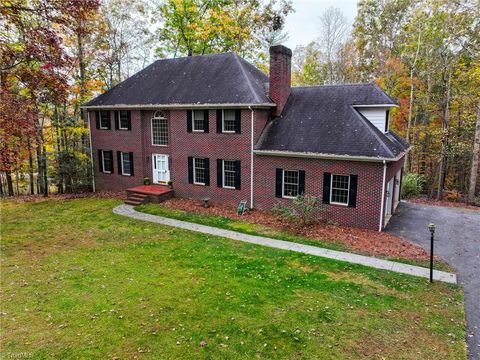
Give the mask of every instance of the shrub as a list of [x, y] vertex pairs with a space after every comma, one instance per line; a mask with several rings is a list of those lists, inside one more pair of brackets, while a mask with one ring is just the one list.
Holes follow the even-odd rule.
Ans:
[[151, 183], [150, 179], [147, 177], [146, 176], [143, 180], [143, 184], [146, 185], [150, 185]]
[[460, 192], [457, 190], [448, 190], [443, 192], [443, 199], [446, 201], [454, 202], [458, 202], [461, 201], [462, 196]]
[[322, 205], [320, 200], [318, 197], [305, 195], [301, 195], [294, 198], [290, 204], [277, 203], [272, 210], [277, 214], [290, 221], [300, 227], [308, 226], [314, 223], [319, 217], [319, 216], [325, 209]]
[[425, 181], [424, 176], [419, 174], [408, 173], [402, 178], [401, 198], [407, 199], [413, 197], [418, 196], [422, 192]]

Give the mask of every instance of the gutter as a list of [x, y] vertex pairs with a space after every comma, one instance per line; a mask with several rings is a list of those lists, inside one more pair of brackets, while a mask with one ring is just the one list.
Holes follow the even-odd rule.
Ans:
[[353, 104], [350, 106], [357, 108], [392, 108], [392, 107], [397, 108], [400, 106], [396, 104], [376, 104], [366, 105], [362, 104], [356, 105], [358, 104]]
[[386, 161], [383, 161], [384, 166], [383, 171], [383, 176], [382, 193], [381, 208], [379, 224], [379, 230], [377, 231], [381, 232], [383, 227], [384, 206], [385, 198], [385, 191], [386, 177], [387, 165]]
[[93, 192], [96, 192], [95, 180], [94, 169], [93, 153], [92, 144], [92, 136], [91, 129], [90, 116], [90, 112], [87, 111], [88, 128], [89, 132], [89, 141], [90, 157], [92, 176], [92, 186]]
[[252, 107], [259, 108], [269, 108], [277, 106], [275, 103], [217, 103], [207, 104], [193, 103], [191, 104], [165, 104], [133, 105], [122, 104], [110, 105], [84, 105], [79, 108], [83, 109], [87, 109], [92, 110], [98, 109], [107, 110], [111, 109], [134, 110], [136, 109], [141, 110], [174, 109], [188, 109], [195, 108], [200, 109], [223, 108], [247, 108], [251, 109]]
[[297, 152], [288, 151], [268, 150], [253, 150], [254, 153], [258, 155], [271, 156], [292, 157], [303, 158], [321, 159], [334, 160], [355, 161], [378, 162], [389, 162], [396, 161], [402, 158], [406, 153], [409, 149], [405, 150], [407, 151], [401, 153], [394, 158], [371, 157], [365, 156], [355, 156], [345, 155], [329, 154], [319, 153]]
[[254, 173], [254, 163], [253, 165], [254, 157], [254, 111], [253, 109], [250, 105], [249, 108], [251, 112], [251, 127], [250, 131], [251, 131], [250, 137], [251, 137], [250, 165], [250, 208], [253, 209], [254, 205]]

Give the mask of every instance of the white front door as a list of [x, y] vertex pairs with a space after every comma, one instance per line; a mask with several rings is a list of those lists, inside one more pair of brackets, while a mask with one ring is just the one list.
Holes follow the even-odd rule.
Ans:
[[169, 160], [168, 155], [158, 154], [152, 154], [153, 174], [153, 183], [165, 182], [170, 181]]

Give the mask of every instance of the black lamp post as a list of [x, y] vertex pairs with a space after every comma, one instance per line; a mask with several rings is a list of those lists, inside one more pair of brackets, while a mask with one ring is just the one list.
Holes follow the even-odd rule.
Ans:
[[435, 224], [431, 223], [428, 226], [428, 228], [431, 234], [430, 250], [430, 281], [432, 284], [433, 280], [433, 263], [434, 243], [434, 238], [435, 228]]

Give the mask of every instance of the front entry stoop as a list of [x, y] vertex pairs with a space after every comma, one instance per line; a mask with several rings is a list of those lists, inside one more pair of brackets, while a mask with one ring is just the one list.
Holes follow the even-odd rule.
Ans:
[[127, 196], [125, 203], [130, 205], [137, 206], [142, 204], [151, 203], [159, 203], [168, 199], [173, 196], [173, 191], [170, 187], [163, 185], [143, 185], [132, 188], [126, 190]]

